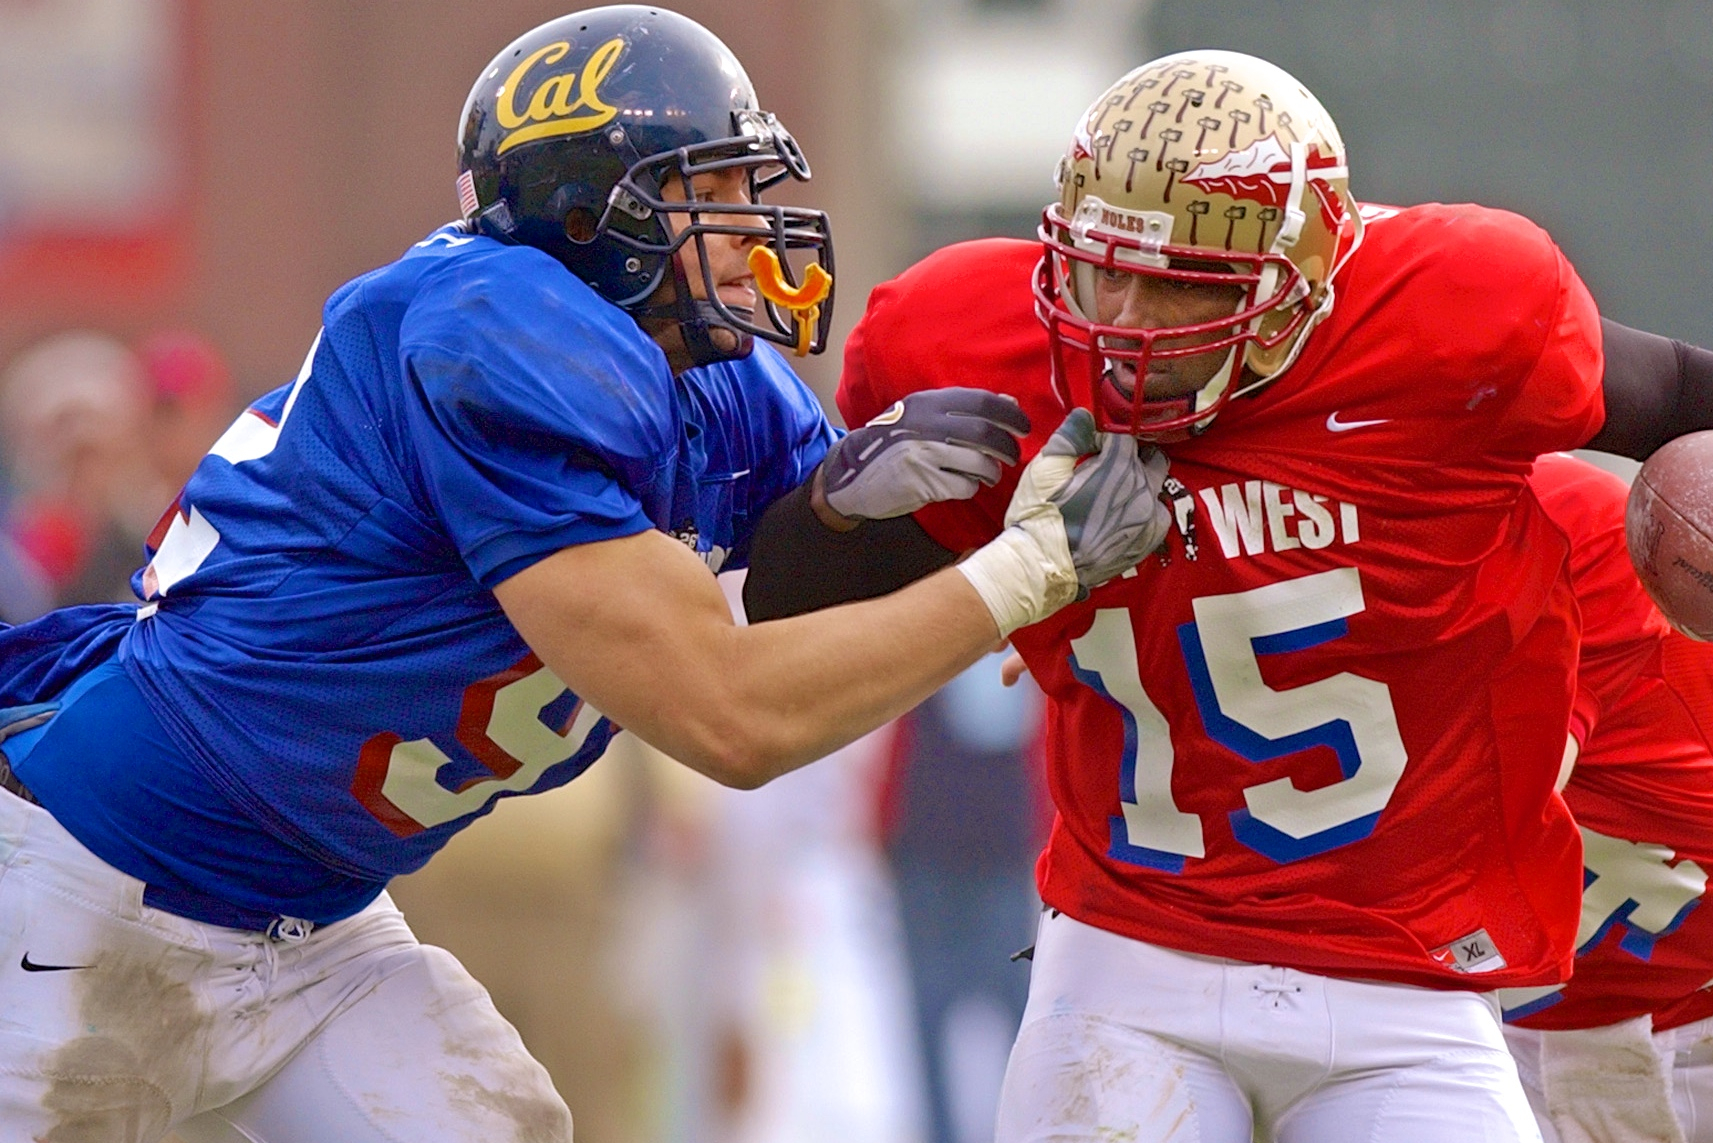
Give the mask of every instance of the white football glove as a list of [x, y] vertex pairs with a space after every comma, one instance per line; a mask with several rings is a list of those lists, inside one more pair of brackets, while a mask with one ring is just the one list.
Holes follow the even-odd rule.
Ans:
[[957, 565], [985, 602], [1002, 636], [1042, 619], [1140, 562], [1162, 542], [1171, 526], [1171, 514], [1159, 497], [1167, 471], [1167, 459], [1155, 448], [1144, 449], [1129, 435], [1097, 433], [1090, 413], [1074, 409], [1023, 472], [1006, 514], [1006, 528], [999, 536]]

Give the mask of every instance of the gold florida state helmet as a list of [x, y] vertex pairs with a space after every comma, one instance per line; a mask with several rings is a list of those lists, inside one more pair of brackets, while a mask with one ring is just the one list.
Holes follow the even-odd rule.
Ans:
[[[1055, 386], [1065, 403], [1091, 409], [1102, 429], [1156, 439], [1178, 439], [1205, 426], [1229, 398], [1251, 391], [1288, 368], [1334, 301], [1333, 278], [1360, 240], [1362, 222], [1348, 189], [1345, 149], [1334, 122], [1315, 97], [1287, 72], [1263, 60], [1229, 51], [1197, 50], [1168, 56], [1136, 68], [1101, 95], [1085, 113], [1056, 172], [1061, 199], [1045, 209], [1040, 234], [1046, 250], [1035, 279], [1036, 310], [1050, 332]], [[1141, 329], [1098, 324], [1094, 301], [1096, 274], [1123, 271], [1186, 282], [1241, 286], [1245, 299], [1230, 318], [1188, 326]], [[1195, 393], [1166, 400], [1146, 400], [1143, 390], [1148, 361], [1210, 352], [1227, 354], [1213, 380]], [[1113, 380], [1113, 362], [1134, 363], [1134, 393], [1125, 393]], [[1200, 344], [1172, 344], [1173, 340], [1221, 331], [1220, 338]]]

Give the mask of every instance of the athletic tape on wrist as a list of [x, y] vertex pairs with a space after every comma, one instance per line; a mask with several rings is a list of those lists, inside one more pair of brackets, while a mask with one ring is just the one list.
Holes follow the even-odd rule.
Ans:
[[[1000, 535], [956, 566], [981, 597], [1003, 637], [1044, 618], [1077, 597], [1078, 583], [1062, 528], [1032, 528], [1021, 522], [1007, 527]], [[1044, 537], [1037, 533], [1045, 530], [1052, 533]]]

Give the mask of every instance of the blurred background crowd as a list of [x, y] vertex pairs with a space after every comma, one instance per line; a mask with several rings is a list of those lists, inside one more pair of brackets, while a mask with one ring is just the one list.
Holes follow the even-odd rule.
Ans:
[[4, 532], [0, 544], [6, 579], [0, 587], [0, 618], [19, 623], [52, 607], [133, 599], [129, 581], [151, 530], [208, 448], [241, 408], [229, 371], [219, 351], [200, 334], [162, 330], [131, 346], [109, 334], [86, 329], [54, 333], [26, 347], [0, 374], [0, 443], [7, 479]]
[[[1027, 684], [1002, 688], [995, 656], [904, 719], [824, 762], [750, 794], [718, 789], [625, 736], [587, 776], [548, 797], [508, 800], [394, 893], [425, 940], [449, 946], [483, 981], [567, 1094], [585, 1143], [966, 1143], [987, 1138], [1006, 1051], [1022, 1009], [1035, 908], [1030, 867], [1051, 816], [1037, 766], [1042, 704]], [[332, 288], [398, 253], [455, 213], [453, 146], [458, 111], [475, 72], [512, 36], [573, 6], [544, 0], [292, 0], [0, 0], [0, 619], [17, 623], [56, 605], [125, 599], [143, 544], [201, 454], [247, 401], [293, 377]], [[1343, 127], [1358, 197], [1379, 203], [1469, 199], [1523, 211], [1553, 231], [1613, 319], [1713, 345], [1706, 253], [1713, 243], [1713, 0], [743, 0], [676, 0], [743, 58], [763, 98], [805, 145], [818, 177], [795, 197], [831, 211], [838, 245], [839, 336], [856, 320], [868, 289], [936, 245], [981, 234], [1031, 235], [1056, 160], [1086, 102], [1131, 66], [1176, 47], [1216, 46], [1263, 54], [1303, 78]], [[803, 372], [825, 397], [837, 380], [838, 344]]]

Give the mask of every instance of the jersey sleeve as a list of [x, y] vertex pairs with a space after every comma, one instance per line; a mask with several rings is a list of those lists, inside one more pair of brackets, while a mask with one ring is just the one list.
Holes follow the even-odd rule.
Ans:
[[563, 547], [641, 533], [653, 526], [641, 497], [661, 462], [670, 463], [678, 436], [676, 406], [664, 356], [626, 315], [604, 302], [544, 255], [518, 247], [453, 261], [415, 297], [402, 321], [399, 350], [406, 386], [406, 417], [428, 497], [477, 580], [489, 588]]
[[[1536, 455], [1583, 445], [1603, 424], [1601, 332], [1597, 310], [1584, 284], [1545, 231], [1520, 215], [1470, 204], [1429, 204], [1403, 208], [1377, 208], [1342, 280], [1330, 318], [1309, 336], [1302, 358], [1280, 381], [1288, 389], [1308, 373], [1333, 407], [1384, 408], [1395, 421], [1401, 459], [1423, 462], [1459, 477], [1482, 471], [1508, 485], [1526, 474]], [[1278, 401], [1263, 388], [1260, 400]]]
[[1601, 707], [1600, 697], [1579, 679], [1573, 697], [1570, 717], [1569, 732], [1581, 749], [1588, 743], [1600, 719]]
[[697, 408], [706, 456], [705, 480], [729, 482], [731, 489], [733, 549], [722, 565], [722, 571], [747, 566], [754, 524], [772, 503], [810, 477], [840, 433], [828, 421], [817, 397], [772, 346], [759, 342], [747, 357], [690, 370], [681, 379]]
[[[862, 425], [911, 392], [959, 386], [981, 387], [1015, 396], [1032, 424], [1022, 449], [1024, 462], [1037, 453], [1065, 415], [1051, 387], [1046, 337], [1034, 314], [1030, 279], [1040, 255], [1040, 245], [1013, 240], [983, 240], [946, 247], [872, 292], [865, 312], [848, 339], [836, 403], [849, 426]], [[1012, 466], [995, 486], [981, 489], [972, 499], [929, 504], [914, 515], [932, 539], [955, 553], [982, 545], [999, 533], [1020, 471]]]
[[1630, 564], [1624, 537], [1624, 516], [1627, 488], [1621, 479], [1580, 459], [1557, 453], [1540, 456], [1531, 474], [1530, 484], [1545, 511], [1570, 542], [1570, 574], [1581, 617], [1581, 646], [1577, 677], [1578, 696], [1573, 708], [1573, 730], [1584, 743], [1602, 716], [1620, 701], [1641, 673], [1657, 668], [1660, 644], [1668, 628], [1642, 588]]
[[1465, 312], [1516, 315], [1509, 320], [1491, 323], [1494, 352], [1507, 355], [1521, 349], [1523, 356], [1516, 370], [1499, 371], [1496, 376], [1517, 375], [1511, 387], [1495, 404], [1487, 449], [1496, 459], [1527, 458], [1546, 452], [1579, 447], [1597, 433], [1604, 421], [1602, 336], [1597, 308], [1590, 292], [1566, 257], [1541, 228], [1518, 216], [1498, 211], [1485, 211], [1481, 257], [1472, 252], [1459, 273], [1479, 272], [1484, 283], [1472, 290], [1477, 304]]

